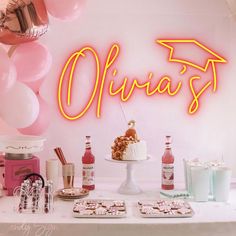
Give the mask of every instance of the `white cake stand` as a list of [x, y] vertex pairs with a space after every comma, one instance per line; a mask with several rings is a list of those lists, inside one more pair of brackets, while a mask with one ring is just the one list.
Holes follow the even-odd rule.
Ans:
[[149, 157], [148, 155], [146, 160], [134, 161], [121, 161], [112, 159], [111, 156], [106, 156], [105, 160], [111, 162], [121, 164], [126, 164], [126, 171], [127, 169], [126, 175], [126, 179], [120, 186], [118, 190], [119, 193], [129, 195], [133, 195], [141, 193], [142, 191], [136, 183], [136, 182], [134, 179], [134, 168], [135, 164], [137, 164], [141, 163], [150, 159], [150, 155]]

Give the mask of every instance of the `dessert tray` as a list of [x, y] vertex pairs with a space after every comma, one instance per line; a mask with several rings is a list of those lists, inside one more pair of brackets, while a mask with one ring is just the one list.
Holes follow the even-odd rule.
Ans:
[[122, 200], [107, 200], [89, 199], [85, 199], [83, 200], [76, 200], [74, 201], [73, 214], [74, 217], [83, 218], [121, 218], [126, 217], [127, 212], [126, 211], [126, 206], [124, 201]]
[[57, 195], [60, 199], [65, 200], [73, 200], [85, 197], [89, 195], [89, 191], [85, 189], [81, 188], [63, 188], [65, 189], [61, 189], [57, 191]]
[[191, 217], [195, 214], [189, 203], [185, 201], [181, 200], [168, 200], [158, 199], [160, 200], [146, 201], [139, 201], [138, 204], [138, 208], [139, 214], [141, 217], [150, 218], [182, 218]]

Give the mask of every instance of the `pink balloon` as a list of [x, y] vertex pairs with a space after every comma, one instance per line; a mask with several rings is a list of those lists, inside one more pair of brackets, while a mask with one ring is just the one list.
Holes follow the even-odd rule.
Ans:
[[40, 135], [47, 130], [48, 127], [50, 123], [50, 108], [46, 102], [38, 95], [39, 105], [39, 114], [36, 120], [33, 124], [28, 127], [22, 129], [18, 129], [19, 132], [26, 135]]
[[48, 72], [51, 66], [52, 62], [52, 57], [47, 48], [43, 45], [37, 42], [31, 42], [29, 43], [21, 44], [17, 46], [11, 57], [11, 58], [14, 63], [16, 67], [17, 73], [17, 79], [22, 82], [26, 82], [35, 81], [44, 77]]
[[39, 90], [41, 86], [45, 79], [45, 77], [42, 78], [35, 81], [24, 82], [24, 84], [25, 84], [33, 90], [36, 94], [39, 93]]
[[0, 103], [0, 115], [2, 119], [10, 125], [16, 128], [22, 128], [26, 127], [30, 125], [37, 119], [39, 112], [39, 103], [37, 97], [31, 89], [24, 84], [19, 82], [16, 82], [14, 86], [6, 93], [2, 95], [1, 94]]
[[86, 0], [45, 0], [46, 7], [48, 11], [53, 17], [63, 20], [73, 20], [77, 18], [80, 14], [85, 5]]
[[8, 56], [8, 55], [4, 49], [0, 48], [0, 94], [3, 94], [7, 92], [14, 84], [16, 80], [16, 70], [15, 66], [12, 62]]

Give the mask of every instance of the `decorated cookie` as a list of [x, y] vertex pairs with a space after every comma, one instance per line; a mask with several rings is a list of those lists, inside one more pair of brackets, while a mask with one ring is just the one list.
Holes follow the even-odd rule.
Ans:
[[108, 208], [112, 207], [113, 205], [114, 207], [114, 202], [112, 201], [104, 201], [103, 203], [102, 201], [102, 206]]
[[95, 210], [98, 206], [98, 204], [96, 203], [89, 203], [91, 204], [86, 204], [86, 209], [91, 210]]
[[124, 205], [124, 201], [115, 201], [113, 202], [115, 206], [119, 207], [123, 207]]
[[178, 208], [177, 212], [183, 215], [185, 215], [191, 213], [191, 210], [188, 208], [183, 207], [179, 209]]
[[142, 206], [141, 209], [141, 213], [147, 214], [145, 213], [150, 212], [154, 209], [150, 206]]
[[164, 213], [170, 212], [171, 208], [171, 207], [167, 205], [162, 205], [164, 206], [160, 206], [159, 209], [161, 212], [166, 212]]
[[155, 215], [160, 214], [160, 211], [156, 209], [150, 208], [146, 209], [145, 208], [145, 213], [143, 214], [151, 215]]
[[100, 215], [105, 215], [107, 211], [104, 207], [100, 207], [95, 210], [95, 214]]
[[78, 205], [74, 206], [74, 211], [76, 212], [80, 212], [86, 210], [86, 206], [82, 205]]
[[81, 213], [79, 214], [84, 215], [93, 215], [94, 211], [92, 210], [84, 210], [79, 212]]
[[127, 209], [123, 206], [119, 206], [115, 208], [119, 211], [125, 211]]

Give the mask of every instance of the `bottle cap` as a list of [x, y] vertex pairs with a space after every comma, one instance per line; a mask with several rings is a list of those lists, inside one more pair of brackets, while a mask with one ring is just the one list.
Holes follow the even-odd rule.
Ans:
[[86, 140], [85, 145], [87, 149], [90, 149], [91, 147], [91, 136], [86, 136]]
[[170, 144], [172, 140], [171, 141], [171, 137], [172, 136], [168, 135], [166, 137], [166, 144]]

